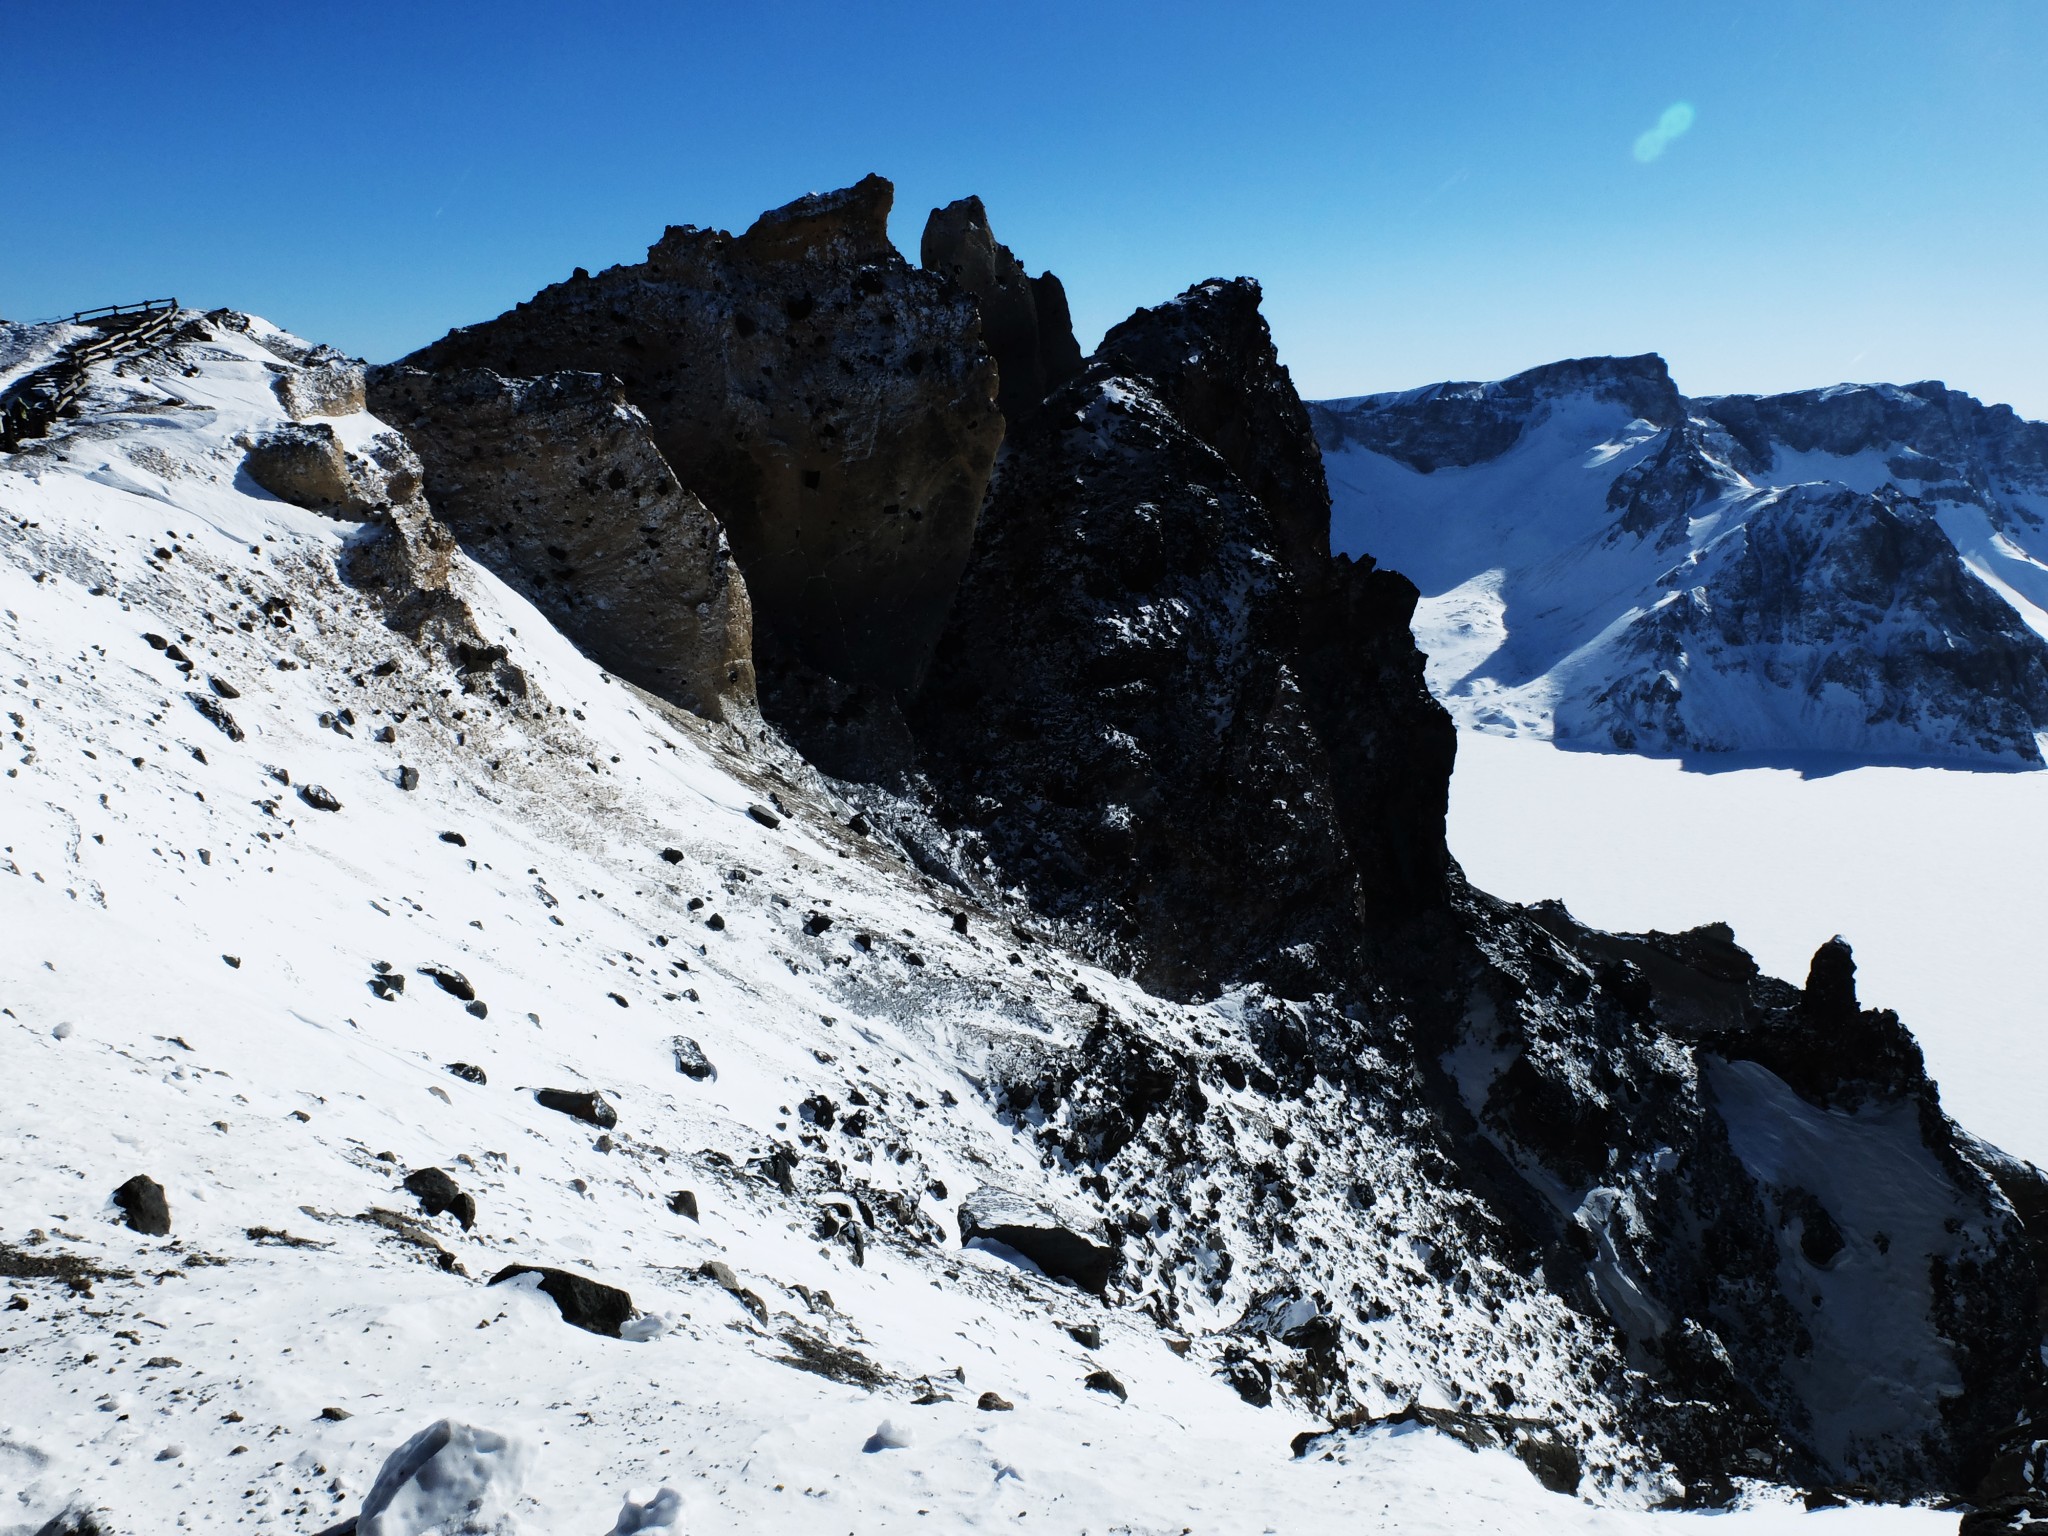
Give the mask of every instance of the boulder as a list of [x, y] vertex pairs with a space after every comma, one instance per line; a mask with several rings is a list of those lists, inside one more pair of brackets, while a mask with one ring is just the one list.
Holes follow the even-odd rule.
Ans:
[[278, 499], [303, 508], [357, 516], [366, 509], [351, 474], [346, 453], [336, 430], [324, 422], [310, 425], [296, 424], [267, 432], [248, 449], [242, 466], [252, 481]]
[[535, 1099], [541, 1105], [606, 1130], [616, 1127], [618, 1121], [616, 1109], [600, 1092], [543, 1088], [535, 1091]]
[[539, 1277], [536, 1288], [555, 1302], [564, 1320], [583, 1330], [610, 1337], [620, 1337], [620, 1328], [636, 1314], [629, 1292], [580, 1275], [548, 1266], [514, 1264], [501, 1269], [488, 1283], [493, 1286], [530, 1275]]
[[112, 1194], [113, 1203], [122, 1211], [125, 1224], [138, 1233], [156, 1236], [168, 1235], [171, 1229], [171, 1219], [165, 1191], [161, 1185], [147, 1175], [137, 1174], [122, 1183]]
[[365, 410], [365, 373], [362, 363], [350, 360], [324, 360], [284, 373], [276, 379], [273, 387], [287, 414], [296, 422], [311, 418], [348, 416]]
[[962, 1243], [985, 1239], [1003, 1244], [1026, 1256], [1049, 1276], [1070, 1280], [1084, 1290], [1101, 1294], [1116, 1263], [1117, 1254], [1101, 1224], [1088, 1216], [1058, 1210], [1041, 1201], [993, 1187], [985, 1187], [968, 1196], [961, 1204], [959, 1218]]
[[431, 1218], [446, 1211], [456, 1216], [464, 1230], [470, 1230], [475, 1222], [476, 1208], [474, 1197], [461, 1189], [453, 1177], [441, 1169], [431, 1167], [413, 1171], [404, 1179], [404, 1187], [418, 1198], [425, 1214]]
[[727, 703], [750, 704], [753, 698], [752, 617], [747, 590], [718, 521], [680, 482], [656, 446], [647, 418], [628, 401], [616, 381], [598, 373], [561, 371], [535, 379], [509, 379], [482, 367], [433, 372], [398, 364], [371, 371], [369, 398], [380, 416], [400, 426], [424, 466], [426, 494], [436, 513], [473, 556], [527, 595], [568, 637], [609, 671], [708, 718], [721, 718]]
[[717, 1075], [716, 1067], [693, 1038], [680, 1034], [671, 1037], [669, 1043], [676, 1070], [679, 1074], [701, 1081], [715, 1079]]

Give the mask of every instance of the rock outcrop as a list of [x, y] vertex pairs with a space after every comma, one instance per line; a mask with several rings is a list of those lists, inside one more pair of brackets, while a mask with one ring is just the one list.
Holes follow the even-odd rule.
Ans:
[[927, 271], [941, 274], [974, 295], [981, 314], [981, 338], [999, 366], [999, 405], [1012, 430], [1035, 414], [1048, 394], [1081, 371], [1083, 359], [1074, 336], [1064, 287], [1050, 271], [1032, 279], [1010, 249], [995, 240], [981, 198], [971, 196], [931, 211], [920, 242], [920, 265]]
[[455, 332], [405, 361], [428, 372], [484, 367], [510, 378], [589, 369], [615, 377], [681, 484], [703, 499], [725, 529], [752, 599], [763, 706], [772, 718], [804, 720], [881, 707], [920, 683], [967, 556], [1004, 425], [995, 401], [996, 377], [972, 296], [948, 280], [911, 267], [887, 240], [891, 184], [873, 176], [842, 192], [809, 196], [767, 214], [740, 236], [688, 226], [670, 228], [639, 264], [571, 278], [496, 319]]
[[653, 443], [646, 418], [602, 375], [558, 372], [535, 380], [509, 380], [482, 368], [431, 373], [398, 365], [372, 371], [369, 397], [376, 414], [400, 428], [423, 462], [427, 500], [470, 553], [528, 596], [585, 653], [625, 679], [715, 720], [729, 704], [752, 703], [751, 609], [746, 589], [717, 520], [678, 480]]

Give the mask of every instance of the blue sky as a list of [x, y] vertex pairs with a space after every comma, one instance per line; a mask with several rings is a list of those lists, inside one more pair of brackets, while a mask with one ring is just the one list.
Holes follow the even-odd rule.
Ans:
[[1085, 346], [1128, 311], [1210, 275], [1259, 276], [1284, 357], [1312, 397], [1503, 374], [1561, 356], [1660, 350], [1690, 393], [1934, 377], [2048, 419], [2048, 6], [2023, 0], [1717, 3], [1148, 4], [624, 3], [231, 3], [175, 6], [0, 0], [0, 315], [24, 319], [158, 293], [247, 309], [374, 359], [393, 356], [585, 267], [637, 259], [666, 223], [743, 227], [763, 208], [879, 170], [898, 184], [896, 240], [913, 254], [926, 210], [969, 191], [983, 195], [1000, 238], [1067, 281]]

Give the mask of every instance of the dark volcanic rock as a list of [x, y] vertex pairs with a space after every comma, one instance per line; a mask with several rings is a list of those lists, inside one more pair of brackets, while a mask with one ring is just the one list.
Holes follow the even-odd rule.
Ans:
[[125, 1224], [133, 1230], [146, 1235], [165, 1236], [171, 1231], [171, 1219], [165, 1191], [162, 1186], [146, 1175], [137, 1174], [129, 1178], [114, 1191], [112, 1198], [115, 1205], [122, 1211]]
[[404, 1187], [418, 1198], [425, 1214], [431, 1218], [446, 1211], [454, 1215], [466, 1231], [473, 1227], [476, 1215], [476, 1204], [473, 1196], [462, 1190], [452, 1176], [438, 1168], [423, 1168], [410, 1173], [404, 1181]]
[[501, 1269], [488, 1283], [493, 1286], [531, 1274], [541, 1277], [537, 1288], [555, 1302], [564, 1320], [580, 1329], [617, 1339], [624, 1324], [636, 1314], [628, 1292], [571, 1272], [545, 1266], [514, 1264]]
[[594, 1091], [579, 1091], [544, 1088], [535, 1091], [535, 1099], [542, 1106], [605, 1129], [615, 1128], [618, 1120], [617, 1111], [601, 1093]]
[[683, 488], [653, 442], [647, 421], [613, 382], [595, 373], [557, 372], [535, 380], [506, 379], [486, 369], [453, 369], [437, 373], [398, 365], [371, 370], [370, 408], [401, 429], [422, 461], [429, 502], [470, 553], [529, 596], [567, 636], [610, 671], [710, 718], [721, 718], [724, 701], [752, 702], [751, 606], [721, 529], [702, 502]]
[[[1397, 577], [1327, 561], [1327, 494], [1305, 416], [1258, 316], [1255, 284], [1209, 283], [1116, 329], [1083, 375], [1050, 398], [1045, 415], [1007, 450], [950, 626], [912, 715], [923, 763], [948, 810], [1043, 907], [1093, 926], [1148, 985], [1186, 996], [1254, 976], [1291, 995], [1325, 983], [1369, 935], [1360, 918], [1375, 905], [1404, 914], [1441, 901], [1451, 726], [1427, 694], [1406, 620], [1414, 590]], [[1209, 421], [1230, 452], [1208, 443], [1184, 417]], [[1277, 514], [1250, 488], [1255, 481], [1281, 508]]]
[[725, 528], [753, 601], [763, 704], [774, 715], [783, 687], [804, 693], [786, 707], [803, 712], [818, 673], [840, 685], [818, 709], [859, 708], [863, 688], [883, 703], [920, 681], [965, 561], [1003, 426], [973, 299], [950, 281], [912, 268], [887, 240], [891, 184], [872, 175], [851, 189], [806, 197], [766, 214], [741, 236], [689, 226], [669, 228], [642, 264], [570, 279], [497, 319], [453, 333], [405, 361], [432, 371], [484, 367], [511, 378], [590, 369], [616, 377], [682, 485], [703, 498]]
[[699, 1081], [714, 1079], [717, 1074], [716, 1067], [693, 1038], [685, 1035], [675, 1035], [670, 1038], [669, 1045], [678, 1073]]
[[1071, 1280], [1085, 1290], [1100, 1293], [1106, 1285], [1116, 1263], [1116, 1251], [1101, 1227], [1085, 1216], [1055, 1211], [1046, 1205], [998, 1188], [986, 1187], [970, 1195], [960, 1206], [959, 1223], [963, 1243], [982, 1238], [1002, 1243], [1029, 1258], [1049, 1275]]

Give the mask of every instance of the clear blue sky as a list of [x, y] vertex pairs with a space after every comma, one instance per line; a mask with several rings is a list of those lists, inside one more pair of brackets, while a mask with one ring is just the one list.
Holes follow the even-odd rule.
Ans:
[[1374, 4], [763, 3], [210, 1], [192, 6], [0, 0], [0, 314], [23, 319], [157, 293], [245, 309], [378, 360], [505, 307], [572, 269], [636, 259], [669, 222], [741, 227], [763, 208], [879, 170], [898, 184], [896, 240], [913, 254], [926, 210], [969, 191], [983, 195], [1000, 238], [1068, 283], [1085, 346], [1129, 310], [1212, 274], [1259, 276], [1284, 356], [1312, 397], [1503, 374], [1564, 355], [1661, 350], [1691, 393], [1934, 377], [2048, 419], [2048, 7], [2033, 0], [1920, 0]]

